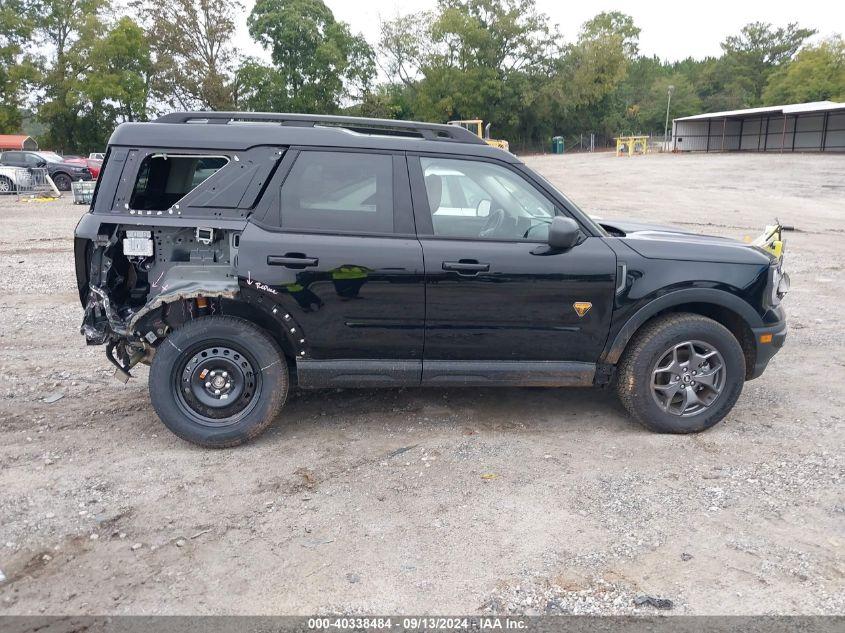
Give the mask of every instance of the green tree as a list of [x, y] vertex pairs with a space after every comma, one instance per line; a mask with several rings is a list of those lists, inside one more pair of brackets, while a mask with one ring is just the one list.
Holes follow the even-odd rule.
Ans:
[[520, 2], [513, 0], [441, 0], [433, 14], [419, 16], [415, 19], [401, 18], [382, 26], [381, 50], [388, 69], [405, 87], [393, 93], [401, 102], [402, 115], [437, 121], [480, 118], [493, 124], [495, 135], [517, 142], [532, 135], [538, 121], [536, 101], [540, 84], [548, 74], [549, 51], [556, 50], [548, 17], [537, 11], [534, 1]]
[[845, 101], [845, 40], [838, 35], [825, 40], [816, 46], [809, 46], [802, 49], [791, 63], [776, 70], [770, 78], [763, 95], [763, 99], [766, 104], [783, 104], [825, 100]]
[[32, 67], [25, 55], [24, 49], [32, 34], [34, 24], [32, 18], [32, 4], [26, 0], [5, 0], [0, 6], [0, 133], [14, 133], [20, 131], [21, 119], [20, 110], [23, 104], [24, 89], [27, 81], [32, 79]]
[[770, 23], [754, 22], [743, 27], [738, 35], [727, 37], [721, 45], [724, 52], [721, 71], [728, 77], [722, 80], [727, 89], [741, 96], [744, 107], [752, 107], [761, 104], [763, 91], [772, 73], [780, 66], [790, 61], [805, 41], [817, 32], [813, 29], [802, 28], [793, 22], [784, 27], [774, 28]]
[[638, 45], [641, 29], [636, 26], [632, 17], [626, 14], [616, 11], [601, 12], [583, 24], [581, 30], [581, 39], [592, 40], [603, 38], [617, 38], [621, 40], [623, 52], [628, 58], [634, 58], [638, 53], [639, 49]]
[[554, 61], [552, 74], [544, 85], [544, 96], [550, 101], [549, 116], [557, 133], [572, 133], [584, 131], [594, 131], [609, 135], [617, 133], [631, 103], [625, 104], [619, 93], [631, 63], [630, 52], [635, 49], [638, 30], [628, 16], [614, 13], [600, 15], [584, 24], [575, 43], [565, 47], [563, 55]]
[[638, 115], [641, 132], [653, 132], [664, 129], [669, 87], [673, 87], [671, 100], [670, 119], [675, 118], [701, 113], [701, 102], [692, 83], [680, 73], [674, 73], [668, 76], [657, 78], [651, 85], [641, 104]]
[[362, 36], [353, 34], [347, 24], [337, 20], [322, 0], [258, 0], [249, 16], [247, 24], [252, 37], [269, 51], [273, 62], [273, 68], [263, 68], [252, 59], [239, 70], [240, 102], [250, 108], [255, 108], [309, 112], [336, 112], [345, 100], [359, 98], [365, 93], [375, 74], [374, 52]]
[[150, 82], [153, 68], [149, 43], [142, 28], [129, 17], [123, 17], [104, 36], [93, 43], [89, 52], [91, 69], [82, 86], [82, 90], [93, 103], [108, 103], [116, 122], [147, 120]]
[[149, 42], [152, 64], [150, 91], [155, 100], [169, 108], [227, 110], [234, 107], [236, 86], [234, 76], [237, 60], [237, 54], [233, 44], [236, 27], [235, 18], [244, 6], [237, 0], [170, 0], [163, 2], [152, 0], [135, 0], [132, 4], [141, 18]]
[[422, 67], [427, 64], [434, 54], [431, 32], [435, 14], [429, 10], [401, 16], [380, 23], [379, 53], [384, 62], [380, 65], [390, 80], [410, 87], [420, 79]]
[[100, 130], [109, 124], [98, 104], [90, 104], [85, 97], [79, 81], [91, 68], [90, 50], [93, 44], [102, 34], [105, 28], [105, 15], [110, 9], [109, 3], [99, 0], [39, 0], [34, 8], [38, 17], [34, 32], [43, 49], [52, 52], [51, 56], [42, 55], [38, 61], [39, 73], [37, 80], [42, 93], [38, 109], [38, 119], [49, 128], [44, 140], [47, 146], [61, 150], [76, 151], [85, 147], [90, 141], [86, 139], [91, 130]]

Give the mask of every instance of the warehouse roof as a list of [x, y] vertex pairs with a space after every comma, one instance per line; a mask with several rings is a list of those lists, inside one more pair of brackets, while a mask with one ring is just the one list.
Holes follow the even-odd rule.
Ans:
[[700, 114], [686, 117], [677, 118], [673, 121], [689, 121], [738, 117], [746, 117], [758, 115], [775, 114], [789, 115], [845, 109], [845, 103], [828, 101], [819, 101], [804, 103], [762, 107]]

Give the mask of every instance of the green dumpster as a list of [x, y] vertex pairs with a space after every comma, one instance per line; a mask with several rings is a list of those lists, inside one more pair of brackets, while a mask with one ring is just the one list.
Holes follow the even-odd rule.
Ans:
[[552, 154], [564, 154], [564, 137], [560, 136], [556, 136], [552, 138]]

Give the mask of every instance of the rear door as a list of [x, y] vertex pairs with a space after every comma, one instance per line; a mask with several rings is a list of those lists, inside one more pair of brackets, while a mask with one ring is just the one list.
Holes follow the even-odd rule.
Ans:
[[522, 362], [555, 361], [562, 362], [595, 363], [604, 344], [611, 318], [616, 276], [616, 257], [605, 241], [585, 231], [581, 243], [566, 252], [555, 252], [547, 246], [548, 225], [555, 215], [568, 215], [565, 207], [511, 166], [496, 161], [428, 155], [409, 157], [417, 225], [425, 257], [427, 299], [424, 380], [437, 381], [443, 378], [437, 371], [448, 373], [451, 360], [477, 362], [479, 368], [501, 361]]
[[285, 311], [290, 320], [284, 326], [296, 344], [299, 381], [306, 386], [349, 384], [419, 384], [422, 364], [425, 299], [422, 248], [415, 235], [406, 161], [402, 153], [291, 148], [278, 175], [266, 195], [276, 196], [263, 218], [248, 225], [241, 238], [237, 271], [246, 287], [256, 288]]

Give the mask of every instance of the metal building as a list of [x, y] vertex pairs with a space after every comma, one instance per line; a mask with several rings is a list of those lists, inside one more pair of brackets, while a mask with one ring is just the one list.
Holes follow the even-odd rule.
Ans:
[[24, 150], [37, 151], [39, 148], [37, 142], [29, 136], [25, 135], [0, 135], [0, 150]]
[[845, 152], [845, 103], [823, 101], [817, 102], [747, 109], [703, 114], [673, 119], [672, 150], [677, 151], [711, 151], [826, 152]]

